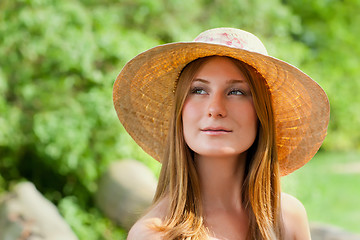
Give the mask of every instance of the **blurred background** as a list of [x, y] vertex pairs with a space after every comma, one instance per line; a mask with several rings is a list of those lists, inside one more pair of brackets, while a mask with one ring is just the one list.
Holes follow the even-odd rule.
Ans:
[[283, 189], [299, 198], [306, 207], [310, 222], [320, 222], [335, 225], [352, 232], [360, 233], [360, 93], [360, 27], [360, 0], [159, 0], [0, 0], [0, 195], [10, 191], [15, 184], [24, 181], [31, 181], [41, 193], [56, 206], [79, 239], [126, 239], [126, 230], [109, 220], [96, 206], [94, 199], [98, 180], [110, 163], [118, 159], [132, 158], [144, 163], [158, 176], [159, 164], [138, 148], [119, 123], [112, 104], [112, 86], [116, 77], [126, 62], [141, 52], [157, 45], [177, 41], [192, 41], [201, 31], [216, 27], [236, 27], [252, 32], [261, 39], [271, 55], [300, 68], [320, 84], [328, 95], [331, 106], [331, 117], [327, 138], [315, 158], [303, 168], [293, 174], [282, 179]]

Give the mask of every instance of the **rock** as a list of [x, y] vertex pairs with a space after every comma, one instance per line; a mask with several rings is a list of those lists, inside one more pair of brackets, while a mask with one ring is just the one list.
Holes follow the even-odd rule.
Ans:
[[3, 196], [0, 202], [0, 239], [5, 240], [65, 240], [77, 240], [76, 235], [71, 230], [69, 226], [63, 219], [54, 205], [40, 194], [32, 183], [28, 182], [24, 182], [16, 185], [13, 191]]
[[311, 231], [312, 240], [360, 240], [360, 235], [349, 233], [342, 229], [337, 227], [325, 224], [319, 223], [313, 223], [310, 225]]
[[145, 165], [138, 161], [134, 160], [121, 160], [112, 163], [101, 178], [98, 185], [98, 190], [96, 194], [96, 201], [98, 206], [106, 216], [121, 226], [128, 230], [145, 211], [151, 204], [157, 185], [157, 180], [153, 174]]

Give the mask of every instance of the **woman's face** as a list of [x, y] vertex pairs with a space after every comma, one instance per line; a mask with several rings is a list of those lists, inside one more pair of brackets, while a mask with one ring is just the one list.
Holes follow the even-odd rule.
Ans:
[[195, 75], [190, 87], [190, 90], [184, 104], [182, 114], [184, 137], [187, 144], [194, 152], [202, 156], [216, 157], [235, 156], [245, 152], [253, 143], [256, 137], [257, 131], [257, 117], [252, 98], [250, 87], [245, 76], [237, 66], [229, 59], [225, 57], [213, 57], [203, 64]]

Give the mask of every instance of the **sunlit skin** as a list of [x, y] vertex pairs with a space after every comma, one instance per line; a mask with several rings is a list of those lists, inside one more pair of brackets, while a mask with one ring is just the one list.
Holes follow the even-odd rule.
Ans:
[[252, 98], [250, 87], [245, 76], [235, 64], [230, 59], [222, 57], [214, 57], [205, 64], [197, 72], [191, 85], [189, 93], [184, 104], [182, 115], [185, 141], [190, 148], [200, 156], [215, 157], [223, 157], [238, 156], [246, 151], [253, 143], [256, 137], [257, 125], [257, 117]]

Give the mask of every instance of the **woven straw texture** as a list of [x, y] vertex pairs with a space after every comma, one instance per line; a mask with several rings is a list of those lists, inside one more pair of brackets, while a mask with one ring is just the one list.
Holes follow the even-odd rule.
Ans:
[[113, 101], [119, 119], [132, 138], [149, 154], [155, 159], [161, 162], [168, 131], [169, 120], [174, 102], [174, 90], [177, 78], [183, 68], [190, 62], [201, 57], [217, 55], [231, 57], [244, 62], [256, 69], [266, 80], [271, 92], [275, 116], [277, 148], [280, 165], [281, 175], [286, 175], [303, 166], [313, 157], [320, 147], [326, 135], [329, 118], [329, 104], [326, 94], [319, 85], [303, 72], [291, 65], [275, 58], [258, 53], [223, 45], [198, 42], [185, 42], [161, 45], [140, 54], [127, 63], [116, 79], [113, 91]]

